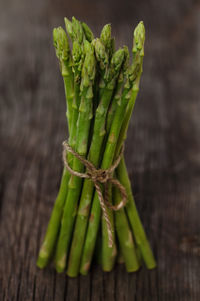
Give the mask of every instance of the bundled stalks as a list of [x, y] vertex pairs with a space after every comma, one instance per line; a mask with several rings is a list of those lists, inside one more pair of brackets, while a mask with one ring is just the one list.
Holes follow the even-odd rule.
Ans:
[[[105, 271], [111, 271], [116, 261], [124, 262], [128, 272], [133, 272], [138, 270], [143, 262], [148, 269], [154, 269], [156, 263], [137, 211], [123, 155], [123, 149], [129, 123], [139, 89], [143, 63], [145, 32], [143, 22], [140, 22], [134, 31], [133, 37], [132, 62], [129, 64], [129, 52], [126, 46], [115, 51], [114, 39], [111, 35], [111, 27], [109, 23], [103, 27], [100, 38], [95, 38], [89, 27], [84, 23], [77, 20], [73, 17], [71, 22], [65, 17], [66, 32], [60, 27], [53, 29], [53, 40], [64, 84], [67, 108], [68, 140], [63, 143], [63, 155], [64, 167], [60, 187], [40, 251], [37, 262], [38, 267], [43, 268], [53, 259], [57, 272], [62, 272], [66, 270], [69, 277], [75, 277], [79, 274], [87, 275], [94, 257]], [[72, 40], [72, 50], [70, 50], [68, 35]]]

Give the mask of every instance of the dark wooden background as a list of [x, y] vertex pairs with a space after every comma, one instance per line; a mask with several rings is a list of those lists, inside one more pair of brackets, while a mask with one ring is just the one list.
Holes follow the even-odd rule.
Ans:
[[[199, 98], [200, 72], [200, 2], [189, 0], [158, 1], [154, 0], [144, 1], [139, 0], [129, 1], [100, 0], [96, 1], [42, 0], [29, 1], [23, 0], [9, 0], [0, 2], [0, 300], [37, 301], [86, 300], [185, 301], [200, 301], [200, 295], [200, 102]], [[144, 71], [141, 88], [130, 127], [126, 147], [126, 158], [136, 200], [139, 211], [158, 261], [158, 268], [153, 271], [142, 270], [134, 274], [127, 274], [123, 266], [117, 266], [112, 273], [103, 273], [99, 267], [94, 267], [88, 276], [70, 280], [63, 274], [58, 276], [51, 267], [42, 271], [36, 268], [36, 259], [57, 191], [62, 168], [61, 155], [61, 143], [66, 137], [65, 105], [63, 84], [52, 44], [52, 27], [63, 24], [63, 17], [73, 15], [85, 21], [99, 34], [101, 27], [107, 22], [111, 22], [114, 34], [117, 38], [117, 45], [127, 44], [131, 46], [133, 29], [139, 20], [143, 20], [146, 27], [146, 41]]]

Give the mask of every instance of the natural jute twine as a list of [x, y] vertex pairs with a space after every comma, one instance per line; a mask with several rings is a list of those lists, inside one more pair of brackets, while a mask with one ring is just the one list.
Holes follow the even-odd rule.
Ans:
[[[112, 247], [113, 245], [112, 227], [106, 207], [108, 207], [112, 210], [116, 211], [124, 207], [127, 201], [127, 195], [126, 190], [124, 187], [117, 179], [113, 178], [113, 173], [116, 168], [120, 162], [124, 149], [124, 145], [122, 148], [120, 153], [118, 157], [111, 167], [107, 169], [98, 169], [89, 161], [81, 156], [70, 147], [67, 141], [63, 141], [63, 161], [65, 166], [70, 173], [75, 176], [83, 178], [87, 178], [93, 181], [95, 187], [99, 198], [100, 206], [101, 206], [106, 223], [107, 227], [109, 242], [109, 247]], [[75, 157], [81, 161], [86, 168], [86, 173], [81, 173], [74, 170], [69, 166], [67, 159], [67, 152], [72, 153]], [[121, 194], [122, 198], [120, 203], [116, 205], [110, 204], [108, 200], [108, 189], [109, 183], [116, 186], [119, 190]], [[104, 195], [103, 197], [102, 190], [100, 184], [104, 184]]]

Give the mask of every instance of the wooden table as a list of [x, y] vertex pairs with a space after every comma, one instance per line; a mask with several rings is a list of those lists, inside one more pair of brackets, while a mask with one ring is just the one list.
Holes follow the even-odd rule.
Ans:
[[[85, 300], [189, 301], [200, 300], [200, 105], [199, 99], [200, 67], [200, 7], [198, 2], [191, 0], [157, 1], [153, 0], [145, 1], [70, 1], [65, 0], [21, 1], [8, 0], [1, 3], [0, 20], [0, 184], [0, 300], [36, 301]], [[128, 44], [131, 48], [132, 38], [132, 30], [139, 20], [143, 19], [146, 27], [146, 40], [144, 70], [141, 88], [129, 130], [126, 148], [126, 158], [138, 209], [158, 261], [158, 268], [153, 271], [148, 271], [144, 268], [133, 274], [127, 274], [123, 266], [118, 264], [112, 273], [103, 273], [99, 267], [95, 266], [87, 277], [72, 279], [56, 274], [52, 267], [41, 271], [35, 265], [39, 247], [43, 237], [57, 191], [62, 168], [61, 155], [61, 143], [66, 137], [65, 105], [63, 84], [52, 44], [52, 27], [63, 24], [64, 15], [69, 17], [73, 15], [89, 23], [98, 35], [102, 26], [107, 22], [111, 22], [114, 34], [117, 38], [117, 45]]]

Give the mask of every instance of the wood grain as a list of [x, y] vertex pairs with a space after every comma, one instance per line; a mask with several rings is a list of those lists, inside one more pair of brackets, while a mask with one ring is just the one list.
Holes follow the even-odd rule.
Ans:
[[[199, 99], [200, 61], [199, 53], [200, 37], [200, 7], [197, 1], [188, 0], [160, 1], [94, 1], [54, 1], [50, 0], [36, 1], [8, 1], [0, 4], [0, 165], [0, 300], [5, 301], [11, 300], [22, 301], [30, 300], [45, 301], [75, 300], [144, 301], [200, 301], [200, 237], [200, 221], [199, 217], [200, 207], [200, 103]], [[64, 91], [51, 39], [52, 28], [63, 23], [64, 15], [69, 16], [73, 15], [85, 21], [93, 27], [95, 33], [99, 34], [101, 26], [106, 22], [112, 22], [113, 32], [117, 38], [117, 45], [131, 44], [133, 28], [139, 20], [143, 19], [147, 29], [144, 71], [141, 88], [129, 130], [126, 148], [126, 158], [138, 208], [158, 261], [158, 268], [150, 272], [144, 269], [134, 274], [127, 274], [123, 266], [119, 265], [110, 273], [103, 273], [98, 266], [94, 266], [87, 277], [80, 276], [76, 279], [70, 279], [63, 275], [57, 275], [51, 266], [43, 271], [36, 268], [36, 259], [58, 188], [62, 168], [61, 155], [61, 143], [67, 136], [65, 117]]]

